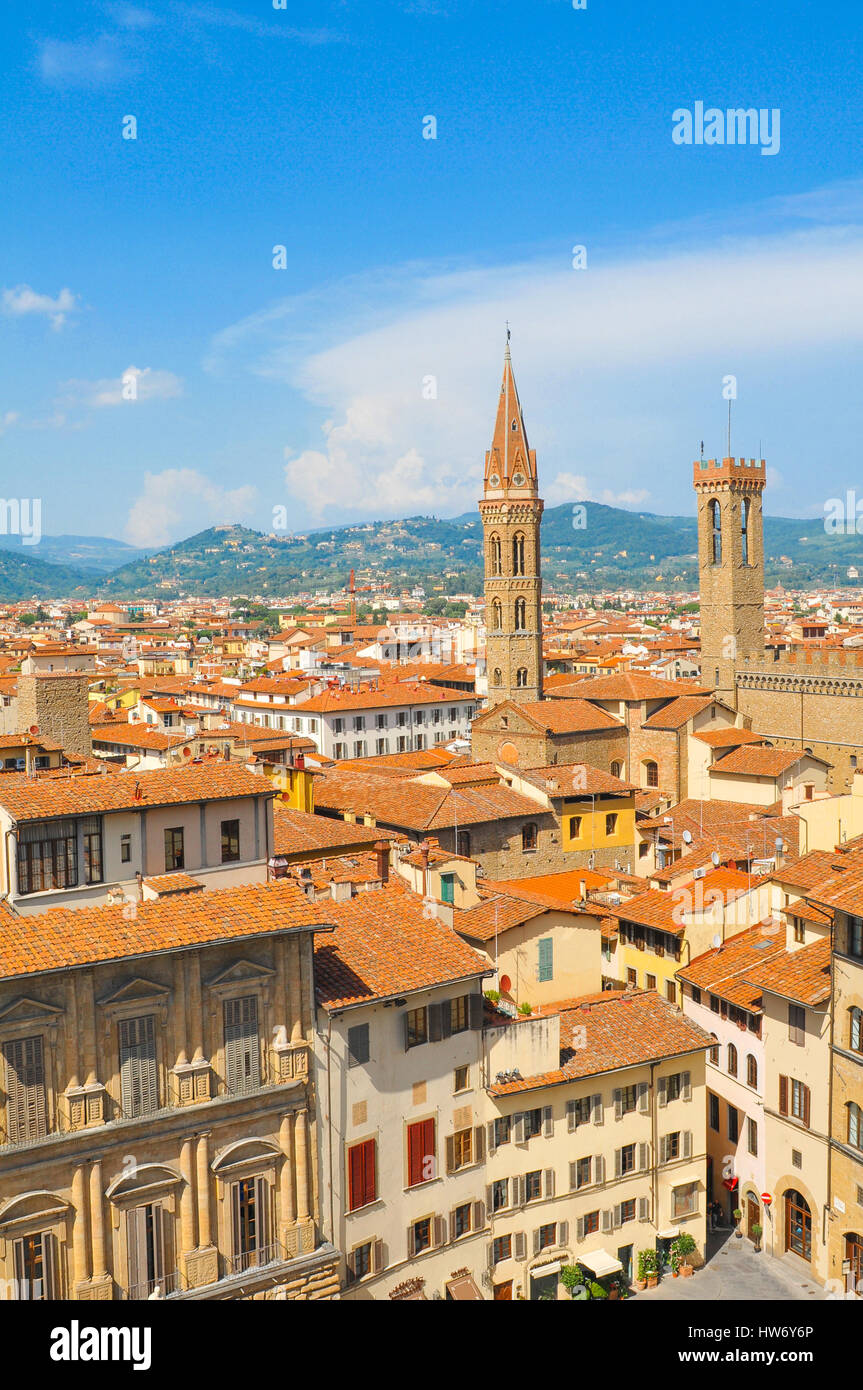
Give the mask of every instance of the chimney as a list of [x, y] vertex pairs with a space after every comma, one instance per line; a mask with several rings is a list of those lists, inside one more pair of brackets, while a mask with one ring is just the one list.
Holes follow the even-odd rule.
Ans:
[[427, 840], [423, 840], [420, 845], [420, 853], [422, 868], [422, 889], [424, 898], [428, 896], [428, 874], [430, 847]]
[[585, 902], [587, 899], [586, 880], [579, 880], [579, 893], [580, 901]]
[[389, 881], [389, 847], [385, 841], [377, 841], [374, 846], [376, 858], [377, 873], [382, 883], [385, 884]]

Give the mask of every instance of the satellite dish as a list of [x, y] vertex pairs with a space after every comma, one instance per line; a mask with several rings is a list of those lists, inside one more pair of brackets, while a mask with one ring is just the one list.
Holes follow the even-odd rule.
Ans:
[[713, 851], [711, 855], [711, 861], [714, 867], [718, 867], [720, 863], [720, 856], [717, 851]]
[[39, 726], [34, 724], [29, 727], [29, 733], [34, 736], [39, 734]]
[[784, 849], [784, 843], [781, 837], [777, 836], [774, 847], [777, 853], [781, 853]]
[[684, 843], [688, 844], [692, 844], [692, 833], [687, 829], [683, 829], [682, 836]]
[[719, 934], [715, 934], [712, 943], [714, 948], [718, 948], [721, 946], [722, 942], [721, 936]]

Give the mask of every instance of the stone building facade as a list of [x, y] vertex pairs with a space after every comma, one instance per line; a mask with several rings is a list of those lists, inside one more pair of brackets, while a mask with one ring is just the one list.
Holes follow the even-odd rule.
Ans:
[[67, 671], [19, 673], [11, 712], [14, 716], [15, 731], [24, 731], [36, 726], [41, 735], [55, 740], [62, 745], [65, 752], [85, 756], [91, 755], [91, 738], [89, 720], [89, 686], [91, 677], [84, 673]]

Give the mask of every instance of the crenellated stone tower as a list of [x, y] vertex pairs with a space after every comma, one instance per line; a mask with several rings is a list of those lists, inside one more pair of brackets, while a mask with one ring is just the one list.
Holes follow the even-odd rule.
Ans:
[[492, 445], [485, 458], [484, 492], [479, 507], [484, 533], [486, 642], [489, 705], [506, 700], [535, 701], [542, 699], [542, 672], [540, 531], [543, 503], [538, 493], [535, 451], [530, 450], [512, 368], [508, 332], [502, 382]]

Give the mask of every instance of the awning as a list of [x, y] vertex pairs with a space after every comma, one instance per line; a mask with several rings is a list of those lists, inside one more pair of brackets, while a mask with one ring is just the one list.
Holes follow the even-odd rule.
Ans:
[[616, 1273], [622, 1272], [622, 1265], [618, 1258], [611, 1256], [604, 1248], [586, 1255], [578, 1255], [578, 1263], [584, 1265], [589, 1269], [599, 1278]]
[[678, 1237], [680, 1233], [679, 1227], [671, 1227], [657, 1232], [658, 1237], [662, 1239], [674, 1239]]
[[550, 1275], [556, 1274], [562, 1269], [562, 1263], [559, 1261], [555, 1261], [532, 1267], [530, 1271], [531, 1278], [541, 1278]]
[[464, 1275], [446, 1282], [446, 1294], [450, 1299], [463, 1301], [466, 1300], [483, 1301], [481, 1293], [472, 1276]]

